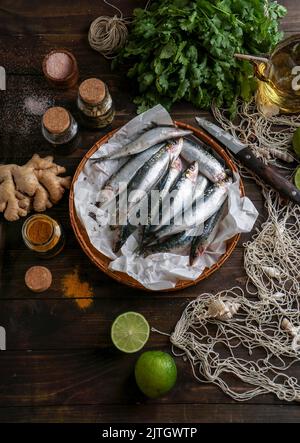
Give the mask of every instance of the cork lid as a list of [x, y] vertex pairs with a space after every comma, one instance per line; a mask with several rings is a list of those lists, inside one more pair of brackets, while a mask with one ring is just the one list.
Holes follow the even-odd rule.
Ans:
[[79, 94], [83, 101], [87, 103], [92, 105], [96, 105], [98, 104], [104, 99], [105, 95], [105, 83], [100, 80], [100, 79], [95, 78], [91, 78], [82, 82], [79, 87]]
[[49, 269], [45, 267], [41, 266], [34, 266], [30, 268], [26, 271], [25, 278], [25, 282], [27, 287], [31, 290], [35, 292], [42, 292], [48, 290], [52, 283], [52, 275]]
[[67, 130], [70, 125], [70, 116], [68, 112], [65, 108], [61, 107], [52, 107], [47, 110], [43, 116], [43, 124], [46, 129], [51, 133], [56, 134], [60, 134]]

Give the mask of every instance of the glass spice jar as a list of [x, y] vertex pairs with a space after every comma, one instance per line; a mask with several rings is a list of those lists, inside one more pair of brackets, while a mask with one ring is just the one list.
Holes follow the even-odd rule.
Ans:
[[62, 48], [53, 50], [46, 55], [43, 60], [42, 65], [43, 72], [46, 78], [51, 85], [57, 88], [61, 89], [65, 89], [72, 88], [78, 82], [79, 74], [77, 62], [74, 56], [71, 52], [67, 50]]
[[42, 121], [42, 132], [45, 139], [54, 146], [59, 149], [59, 153], [66, 154], [73, 152], [76, 148], [76, 142], [75, 138], [78, 133], [78, 124], [68, 110], [62, 107], [52, 107], [47, 110], [43, 116]]
[[83, 125], [95, 129], [104, 128], [111, 124], [115, 116], [115, 112], [111, 96], [107, 86], [104, 82], [96, 78], [91, 78], [82, 82], [79, 87], [77, 103], [80, 113], [80, 117]]
[[65, 237], [61, 226], [57, 221], [46, 215], [42, 214], [35, 214], [28, 218], [24, 223], [22, 227], [22, 235], [24, 243], [29, 249], [38, 253], [40, 257], [46, 258], [50, 258], [58, 254], [63, 248], [65, 244]]

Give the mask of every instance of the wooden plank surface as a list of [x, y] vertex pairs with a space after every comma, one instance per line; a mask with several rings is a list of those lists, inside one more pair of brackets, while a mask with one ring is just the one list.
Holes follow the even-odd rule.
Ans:
[[[98, 405], [122, 404], [126, 412], [126, 405], [138, 404], [173, 405], [186, 404], [237, 404], [234, 400], [230, 399], [219, 389], [209, 384], [204, 384], [200, 389], [192, 377], [190, 367], [182, 359], [177, 359], [178, 370], [179, 374], [177, 384], [169, 394], [154, 400], [147, 399], [138, 391], [133, 378], [133, 367], [136, 359], [135, 355], [121, 355], [110, 346], [104, 348], [99, 341], [98, 348], [82, 350], [46, 351], [33, 351], [27, 352], [6, 351], [3, 360], [2, 375], [6, 380], [5, 386], [1, 386], [0, 409], [7, 407], [47, 406], [60, 405], [70, 406], [83, 404]], [[270, 395], [265, 395], [248, 402], [247, 405], [255, 404], [259, 407], [274, 405], [287, 405]], [[168, 351], [168, 345], [160, 343], [154, 339], [150, 341], [149, 349], [160, 349]], [[233, 387], [239, 392], [243, 392], [245, 388], [233, 382]], [[155, 347], [151, 344], [155, 342]]]
[[[67, 421], [69, 423], [97, 423], [101, 422], [118, 423], [126, 423], [130, 422], [139, 423], [185, 423], [277, 423], [280, 416], [282, 422], [287, 423], [295, 423], [299, 417], [298, 406], [270, 405], [266, 408], [262, 408], [257, 405], [239, 404], [228, 404], [224, 403], [214, 404], [198, 404], [190, 404], [176, 405], [175, 409], [172, 404], [160, 405], [147, 404], [139, 405], [126, 405], [126, 410], [124, 405], [104, 405], [58, 406], [6, 408], [0, 409], [0, 423], [3, 419], [13, 422], [27, 423], [29, 416], [32, 423], [38, 423], [42, 421], [59, 422]], [[170, 411], [173, 412], [170, 418]], [[264, 410], [263, 414], [260, 412]]]
[[[28, 267], [39, 263], [38, 258], [23, 246], [20, 230], [23, 222], [8, 223], [0, 219], [0, 325], [5, 327], [7, 332], [7, 352], [0, 352], [0, 422], [80, 421], [165, 422], [298, 422], [300, 418], [298, 405], [283, 403], [270, 394], [242, 404], [234, 402], [213, 385], [199, 384], [194, 380], [188, 363], [178, 358], [179, 380], [174, 390], [159, 400], [147, 400], [137, 391], [132, 373], [136, 356], [122, 355], [112, 348], [109, 336], [110, 323], [122, 311], [136, 310], [144, 314], [157, 329], [170, 333], [187, 303], [201, 293], [245, 283], [245, 272], [243, 268], [243, 242], [250, 239], [250, 235], [243, 235], [238, 247], [232, 256], [218, 272], [195, 287], [170, 294], [135, 291], [110, 279], [93, 265], [81, 250], [73, 233], [69, 221], [67, 195], [57, 206], [48, 212], [62, 223], [68, 240], [65, 249], [56, 259], [45, 261], [55, 277], [52, 288], [45, 294], [34, 295], [25, 288], [23, 278]], [[117, 112], [112, 128], [117, 128], [134, 116], [135, 111], [128, 83], [123, 72], [111, 72], [110, 63], [88, 47], [87, 33], [90, 22], [100, 14], [113, 14], [112, 10], [102, 2], [82, 0], [18, 1], [0, 0], [0, 65], [5, 67], [8, 74], [6, 93], [0, 92], [0, 162], [24, 163], [35, 152], [42, 154], [54, 153], [57, 161], [67, 167], [68, 173], [73, 174], [82, 156], [106, 131], [82, 131], [75, 152], [69, 156], [64, 156], [46, 144], [40, 133], [40, 117], [29, 113], [25, 103], [28, 97], [41, 99], [48, 103], [67, 106], [76, 115], [75, 105], [76, 89], [60, 93], [48, 86], [41, 74], [41, 59], [52, 47], [65, 47], [73, 51], [79, 63], [81, 80], [91, 75], [101, 77], [107, 82], [115, 101]], [[77, 268], [81, 278], [91, 284], [95, 295], [87, 309], [79, 309], [78, 301], [64, 298], [61, 288], [63, 275]], [[290, 11], [281, 24], [287, 35], [300, 31], [300, 3], [295, 0], [282, 0]], [[195, 115], [202, 114], [192, 106], [183, 103], [174, 107], [172, 117], [193, 125]], [[246, 193], [253, 200], [263, 219], [263, 202], [258, 187], [251, 181], [246, 179]], [[152, 332], [147, 349], [170, 350], [168, 337]], [[125, 15], [129, 15], [135, 6], [143, 6], [147, 1], [128, 0], [119, 2]], [[242, 386], [235, 380], [235, 388], [242, 390]]]

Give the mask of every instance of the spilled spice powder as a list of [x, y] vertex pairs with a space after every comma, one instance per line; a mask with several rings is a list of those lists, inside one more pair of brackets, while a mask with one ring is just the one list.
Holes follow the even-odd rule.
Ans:
[[[30, 81], [28, 81], [28, 76], [10, 76], [10, 86], [2, 95], [0, 91], [0, 116], [1, 135], [5, 133], [2, 138], [8, 147], [13, 141], [17, 134], [20, 146], [28, 144], [28, 135], [39, 134], [40, 124], [40, 119], [47, 109], [54, 105], [56, 97], [55, 90], [50, 88], [45, 89], [45, 79], [41, 76], [30, 76]], [[9, 137], [13, 137], [12, 141]]]
[[26, 97], [24, 100], [24, 108], [26, 112], [32, 115], [36, 116], [40, 116], [44, 114], [47, 109], [51, 106], [51, 102], [49, 98], [47, 97], [38, 97], [34, 95], [33, 95]]
[[92, 298], [94, 295], [93, 290], [88, 282], [81, 282], [79, 275], [77, 267], [73, 272], [65, 275], [62, 280], [62, 287], [64, 295], [69, 298], [73, 298], [74, 300], [81, 309], [85, 309], [89, 307], [93, 302]]

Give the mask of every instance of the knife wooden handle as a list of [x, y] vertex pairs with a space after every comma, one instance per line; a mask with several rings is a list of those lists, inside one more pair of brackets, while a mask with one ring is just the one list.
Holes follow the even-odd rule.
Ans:
[[288, 180], [281, 174], [277, 168], [270, 166], [266, 165], [259, 159], [253, 154], [250, 148], [246, 147], [234, 155], [238, 158], [247, 168], [255, 173], [259, 177], [273, 188], [279, 192], [281, 196], [290, 200], [300, 205], [300, 191]]

